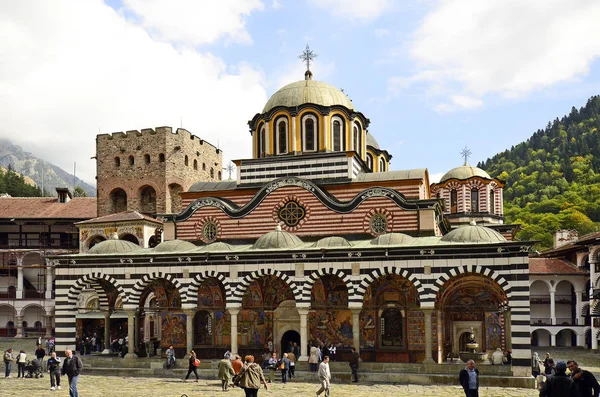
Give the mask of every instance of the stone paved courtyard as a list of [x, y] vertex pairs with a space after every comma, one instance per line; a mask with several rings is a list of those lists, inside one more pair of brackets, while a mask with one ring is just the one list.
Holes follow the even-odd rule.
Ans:
[[[186, 383], [172, 379], [150, 378], [132, 378], [93, 376], [82, 374], [78, 388], [81, 397], [136, 397], [145, 396], [168, 397], [179, 397], [185, 394], [189, 397], [198, 396], [206, 397], [211, 396], [244, 396], [243, 391], [237, 388], [225, 393], [220, 390], [220, 382], [212, 380], [201, 380], [197, 383], [193, 382]], [[331, 396], [378, 396], [411, 397], [415, 396], [426, 397], [460, 397], [465, 396], [461, 388], [454, 386], [437, 387], [435, 386], [395, 385], [332, 384]], [[36, 397], [40, 396], [68, 396], [68, 389], [65, 381], [62, 390], [53, 392], [49, 390], [49, 377], [38, 379], [20, 379], [14, 378], [0, 379], [0, 396]], [[273, 383], [268, 391], [261, 390], [258, 396], [314, 396], [317, 388], [317, 384], [287, 382], [289, 384]], [[480, 397], [531, 397], [539, 395], [537, 390], [490, 388], [484, 388], [480, 390]]]

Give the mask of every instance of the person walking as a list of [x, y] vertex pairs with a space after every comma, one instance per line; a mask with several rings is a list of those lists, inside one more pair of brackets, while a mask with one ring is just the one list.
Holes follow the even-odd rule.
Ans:
[[287, 378], [290, 368], [290, 361], [288, 357], [288, 353], [284, 353], [281, 361], [280, 370], [281, 368], [282, 382], [283, 384], [287, 383]]
[[310, 367], [311, 372], [317, 372], [318, 368], [319, 358], [319, 350], [314, 344], [310, 349], [309, 361]]
[[474, 360], [468, 360], [466, 367], [460, 371], [459, 376], [459, 382], [463, 388], [465, 393], [465, 397], [479, 397], [478, 393], [479, 383], [479, 371], [475, 367]]
[[540, 374], [541, 370], [540, 365], [542, 362], [539, 358], [538, 352], [534, 352], [532, 356], [532, 373], [533, 377], [537, 379], [537, 378]]
[[539, 394], [540, 397], [576, 397], [574, 383], [566, 374], [567, 364], [563, 361], [557, 361], [555, 368], [555, 373], [549, 376]]
[[4, 354], [3, 359], [5, 366], [5, 378], [10, 378], [10, 373], [12, 368], [13, 354], [13, 350], [14, 349], [10, 348], [6, 350]]
[[236, 354], [235, 358], [236, 359], [232, 361], [232, 366], [236, 375], [239, 374], [240, 371], [243, 365], [243, 363], [240, 356]]
[[44, 368], [43, 364], [43, 360], [46, 355], [46, 351], [43, 348], [41, 342], [38, 346], [38, 347], [35, 352], [36, 359], [39, 361], [39, 364], [41, 368]]
[[65, 350], [66, 357], [63, 363], [61, 374], [68, 376], [69, 390], [69, 397], [78, 397], [77, 384], [79, 379], [80, 373], [83, 367], [81, 360], [78, 356], [74, 355], [71, 350]]
[[254, 362], [254, 356], [248, 354], [245, 358], [245, 363], [236, 378], [235, 385], [244, 389], [246, 397], [257, 397], [260, 386], [263, 383], [265, 390], [268, 390], [268, 386], [260, 365]]
[[48, 359], [47, 366], [49, 374], [50, 374], [51, 390], [55, 390], [56, 389], [61, 390], [60, 381], [60, 369], [61, 361], [59, 357], [57, 357], [55, 352], [52, 352], [50, 358]]
[[330, 389], [330, 385], [331, 375], [329, 365], [329, 356], [324, 356], [322, 361], [319, 365], [318, 376], [321, 386], [316, 393], [317, 396], [324, 392], [325, 397], [329, 397]]
[[227, 353], [224, 358], [219, 362], [218, 367], [218, 377], [222, 383], [222, 391], [227, 391], [230, 383], [235, 373], [232, 363]]
[[277, 358], [277, 353], [273, 352], [271, 357], [268, 361], [269, 377], [269, 381], [267, 382], [271, 383], [274, 381], [274, 377], [275, 371], [277, 368], [278, 361]]
[[188, 362], [188, 371], [184, 381], [188, 380], [192, 372], [193, 372], [196, 378], [196, 382], [200, 381], [199, 380], [199, 377], [197, 372], [197, 368], [200, 364], [200, 361], [197, 359], [195, 351], [192, 350], [189, 352], [190, 356]]
[[24, 350], [20, 350], [20, 352], [17, 356], [16, 359], [18, 370], [18, 378], [22, 377], [25, 378], [25, 368], [27, 360], [26, 359], [27, 356]]
[[295, 379], [295, 369], [296, 361], [297, 359], [295, 354], [292, 349], [292, 351], [288, 353], [288, 358], [290, 362], [289, 373], [288, 372], [289, 379]]
[[172, 345], [166, 350], [165, 354], [167, 359], [167, 369], [171, 369], [171, 366], [174, 366], [176, 362], [175, 354], [173, 346]]
[[600, 386], [594, 375], [588, 371], [580, 368], [575, 360], [567, 360], [567, 366], [571, 373], [571, 378], [574, 382], [575, 396], [580, 397], [599, 397], [600, 391]]
[[359, 362], [360, 356], [358, 352], [356, 350], [353, 346], [351, 356], [349, 363], [350, 369], [351, 367], [352, 377], [352, 382], [357, 383], [358, 381], [358, 376]]
[[551, 357], [551, 353], [547, 352], [543, 361], [544, 369], [544, 373], [546, 376], [551, 375], [552, 371], [552, 366], [553, 368], [554, 361]]

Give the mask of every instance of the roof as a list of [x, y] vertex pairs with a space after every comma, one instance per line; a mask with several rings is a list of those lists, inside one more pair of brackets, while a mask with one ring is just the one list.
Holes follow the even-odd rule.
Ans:
[[428, 169], [422, 168], [420, 169], [401, 170], [384, 172], [372, 173], [360, 173], [357, 177], [353, 182], [372, 182], [394, 180], [424, 179]]
[[267, 233], [264, 235], [258, 238], [252, 247], [254, 249], [273, 249], [292, 248], [303, 243], [297, 236], [288, 232], [280, 230], [276, 230]]
[[471, 166], [465, 164], [465, 165], [458, 167], [452, 169], [442, 176], [439, 182], [443, 182], [447, 180], [452, 179], [465, 180], [474, 177], [481, 177], [487, 179], [491, 179], [490, 175], [486, 172], [480, 168]]
[[340, 105], [354, 111], [354, 106], [348, 97], [339, 88], [323, 82], [312, 80], [302, 80], [284, 86], [272, 95], [264, 107], [262, 113], [266, 113], [275, 108], [280, 106], [287, 107], [293, 107], [309, 103], [324, 106]]
[[65, 203], [59, 203], [57, 197], [2, 197], [0, 200], [0, 219], [86, 219], [97, 217], [97, 201], [95, 197], [76, 197]]
[[190, 242], [177, 239], [174, 240], [164, 241], [159, 244], [154, 248], [154, 252], [158, 253], [171, 252], [184, 252], [189, 251], [193, 249], [197, 249], [197, 246]]
[[137, 251], [142, 250], [142, 247], [131, 242], [124, 240], [114, 239], [110, 239], [101, 242], [93, 246], [87, 253], [92, 255], [105, 254], [116, 254], [133, 252]]
[[353, 245], [349, 241], [342, 237], [336, 236], [326, 237], [319, 240], [314, 243], [313, 247], [325, 248], [338, 247], [350, 247]]
[[529, 258], [529, 274], [560, 274], [583, 275], [588, 275], [586, 271], [581, 269], [565, 260], [556, 258]]
[[373, 239], [369, 244], [376, 245], [398, 245], [409, 244], [414, 241], [414, 237], [401, 233], [387, 233], [378, 236]]
[[373, 134], [367, 132], [366, 137], [366, 145], [369, 146], [370, 146], [376, 149], [380, 149], [379, 145], [374, 136], [373, 135]]
[[125, 211], [123, 212], [117, 213], [95, 218], [80, 222], [77, 223], [77, 225], [104, 223], [120, 222], [127, 221], [138, 221], [143, 220], [159, 224], [162, 224], [162, 222], [156, 219], [142, 214], [136, 211]]
[[441, 238], [441, 242], [452, 242], [461, 243], [465, 242], [474, 243], [483, 243], [506, 242], [506, 238], [496, 231], [490, 228], [473, 224], [465, 226], [452, 230]]
[[232, 181], [209, 182], [200, 181], [193, 184], [188, 190], [188, 192], [215, 191], [226, 190], [232, 190], [236, 188], [237, 184], [236, 180], [230, 180]]

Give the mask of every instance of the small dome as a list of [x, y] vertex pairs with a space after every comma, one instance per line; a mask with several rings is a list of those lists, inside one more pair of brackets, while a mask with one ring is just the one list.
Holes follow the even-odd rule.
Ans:
[[444, 235], [441, 239], [442, 242], [467, 243], [488, 243], [505, 242], [507, 241], [504, 236], [492, 229], [482, 226], [478, 226], [472, 221], [470, 225], [457, 228]]
[[366, 137], [366, 145], [374, 148], [379, 150], [380, 148], [378, 143], [372, 134], [367, 132]]
[[207, 252], [227, 251], [231, 251], [235, 249], [233, 246], [227, 243], [221, 242], [215, 242], [202, 247], [198, 251]]
[[414, 237], [401, 233], [387, 233], [378, 236], [373, 239], [369, 244], [376, 245], [405, 245], [409, 244], [414, 241]]
[[288, 248], [292, 248], [302, 243], [302, 241], [296, 236], [288, 232], [280, 230], [278, 227], [278, 230], [272, 231], [260, 237], [255, 243], [252, 247], [252, 249], [273, 249]]
[[320, 239], [311, 246], [321, 248], [344, 247], [348, 247], [353, 246], [346, 239], [342, 237], [332, 236], [333, 237], [328, 237]]
[[193, 249], [197, 248], [197, 246], [190, 242], [176, 239], [162, 242], [155, 247], [153, 251], [157, 253], [166, 252], [182, 252], [189, 251]]
[[111, 238], [111, 239], [100, 242], [93, 246], [87, 253], [96, 255], [97, 254], [117, 254], [133, 252], [141, 250], [143, 248], [138, 245], [128, 241]]
[[279, 106], [288, 107], [295, 107], [300, 105], [309, 103], [324, 106], [340, 105], [354, 111], [354, 106], [348, 97], [339, 89], [329, 84], [322, 82], [308, 79], [295, 82], [287, 85], [281, 88], [271, 96], [263, 109], [262, 113], [266, 113]]
[[480, 168], [467, 165], [465, 165], [458, 167], [454, 168], [442, 176], [440, 183], [451, 179], [466, 180], [473, 177], [481, 177], [487, 179], [491, 179], [490, 175], [486, 172]]

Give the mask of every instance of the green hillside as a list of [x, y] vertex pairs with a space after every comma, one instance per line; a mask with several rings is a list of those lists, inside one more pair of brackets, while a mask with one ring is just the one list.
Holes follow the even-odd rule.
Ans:
[[10, 166], [8, 169], [0, 166], [0, 194], [8, 194], [12, 197], [40, 197], [43, 195], [41, 190], [36, 186], [30, 182], [28, 182], [24, 176], [13, 171]]
[[579, 110], [573, 107], [569, 115], [548, 123], [545, 129], [536, 131], [531, 138], [477, 165], [493, 176], [506, 182], [504, 193], [504, 205], [507, 222], [521, 223], [522, 229], [517, 236], [520, 240], [541, 240], [538, 249], [550, 248], [552, 244], [552, 233], [559, 229], [577, 229], [580, 235], [599, 230], [600, 224], [600, 96], [592, 96], [586, 105]]

